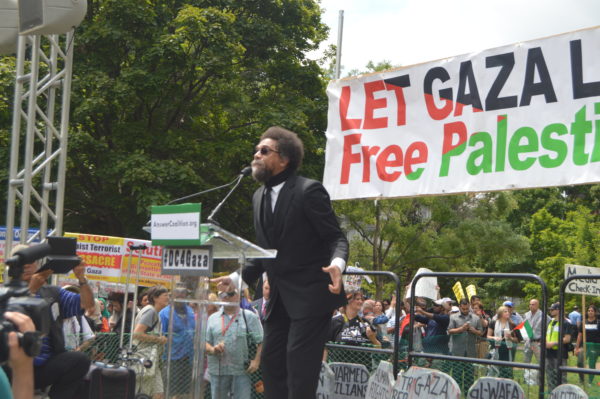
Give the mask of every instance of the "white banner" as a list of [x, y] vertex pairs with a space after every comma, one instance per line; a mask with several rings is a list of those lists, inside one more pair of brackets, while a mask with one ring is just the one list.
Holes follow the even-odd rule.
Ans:
[[328, 86], [329, 106], [324, 184], [333, 199], [396, 197], [486, 191], [600, 182], [600, 27], [552, 37], [498, 48], [385, 72], [333, 81]]

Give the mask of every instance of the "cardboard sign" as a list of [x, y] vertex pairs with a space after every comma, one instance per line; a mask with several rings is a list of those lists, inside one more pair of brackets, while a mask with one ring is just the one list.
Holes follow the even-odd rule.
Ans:
[[549, 399], [589, 399], [588, 395], [582, 388], [575, 385], [569, 384], [562, 384], [555, 388], [552, 392]]
[[509, 379], [492, 377], [481, 377], [470, 388], [467, 395], [467, 399], [488, 399], [492, 397], [498, 398], [525, 399], [525, 394], [523, 390], [517, 382]]
[[316, 399], [332, 399], [334, 390], [335, 378], [334, 372], [332, 370], [326, 362], [322, 362], [322, 365], [317, 388]]
[[447, 374], [437, 370], [417, 367], [414, 366], [405, 372], [399, 373], [393, 388], [391, 399], [460, 399], [461, 393], [459, 386], [454, 379]]
[[340, 363], [330, 363], [329, 365], [335, 376], [335, 384], [332, 399], [364, 399], [366, 395], [369, 373], [366, 367], [362, 364]]
[[600, 101], [600, 52], [600, 28], [596, 27], [537, 40], [529, 41], [392, 70], [331, 81], [327, 89], [329, 103], [324, 184], [332, 199], [385, 198], [477, 192], [596, 183], [600, 181], [600, 135], [595, 126], [599, 118], [596, 110]]
[[[600, 280], [596, 279], [578, 280], [577, 279], [569, 282], [565, 288], [565, 292], [574, 294], [587, 295], [600, 296]], [[573, 275], [580, 275], [584, 276], [589, 275], [600, 275], [600, 268], [584, 266], [569, 264], [565, 264], [565, 279]]]
[[390, 399], [394, 383], [393, 372], [393, 367], [391, 363], [386, 361], [381, 361], [373, 374], [369, 379], [366, 396], [366, 399]]

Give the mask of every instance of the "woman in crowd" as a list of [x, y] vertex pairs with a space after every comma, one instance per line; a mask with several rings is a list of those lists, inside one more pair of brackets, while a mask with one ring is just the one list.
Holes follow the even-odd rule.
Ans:
[[147, 395], [151, 395], [153, 399], [163, 399], [164, 395], [163, 382], [159, 365], [160, 356], [167, 341], [166, 337], [162, 335], [162, 326], [159, 315], [159, 312], [169, 304], [169, 291], [165, 288], [160, 286], [150, 287], [147, 293], [149, 304], [144, 307], [135, 318], [134, 337], [134, 342], [137, 346], [137, 356], [149, 359], [153, 362], [153, 367], [144, 370], [136, 378], [136, 386], [140, 388], [138, 393], [143, 393]]
[[372, 323], [378, 330], [377, 336], [384, 346], [389, 346], [389, 340], [387, 332], [387, 325], [389, 318], [385, 315], [384, 311], [384, 305], [382, 301], [376, 299], [373, 309], [374, 319], [373, 317]]
[[[473, 311], [480, 319], [485, 332], [487, 330], [491, 319], [484, 311], [483, 306], [481, 302], [475, 302], [472, 306]], [[487, 341], [486, 337], [479, 337], [477, 345], [477, 358], [485, 358], [489, 352], [489, 345]]]
[[[600, 321], [598, 313], [598, 308], [594, 305], [589, 305], [586, 310], [585, 327], [586, 340], [585, 355], [590, 369], [595, 369], [597, 360], [600, 354], [600, 332], [599, 325]], [[575, 354], [578, 356], [577, 367], [584, 368], [583, 332], [583, 322], [578, 329], [578, 334], [576, 343]], [[588, 375], [590, 385], [593, 381], [594, 377], [593, 373]], [[579, 373], [580, 382], [584, 383], [584, 375]]]
[[107, 303], [106, 299], [102, 298], [98, 298], [101, 314], [101, 325], [100, 332], [105, 333], [111, 332], [110, 331], [109, 320], [111, 315], [108, 309]]
[[[506, 306], [500, 306], [497, 311], [497, 315], [496, 320], [492, 320], [488, 326], [487, 338], [492, 343], [493, 347], [492, 351], [494, 351], [493, 358], [499, 360], [512, 361], [515, 359], [511, 359], [510, 350], [513, 346], [517, 344], [518, 340], [516, 336], [511, 330], [510, 318], [511, 314]], [[499, 377], [512, 379], [513, 376], [512, 367], [499, 367]]]

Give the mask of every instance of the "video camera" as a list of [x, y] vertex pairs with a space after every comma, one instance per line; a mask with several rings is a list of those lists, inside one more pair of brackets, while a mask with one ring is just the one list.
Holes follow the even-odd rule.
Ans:
[[[27, 355], [33, 357], [40, 353], [41, 345], [41, 336], [49, 334], [51, 323], [50, 306], [45, 299], [32, 297], [31, 298], [27, 282], [22, 281], [24, 266], [45, 257], [47, 261], [37, 272], [50, 269], [56, 273], [67, 273], [80, 263], [81, 259], [76, 254], [76, 239], [64, 237], [48, 237], [47, 242], [18, 250], [12, 257], [5, 260], [5, 264], [9, 266], [9, 282], [0, 288], [0, 365], [8, 360], [8, 333], [14, 331], [19, 334], [19, 343]], [[4, 318], [4, 311], [20, 312], [30, 317], [36, 326], [36, 332], [20, 333], [14, 324]]]

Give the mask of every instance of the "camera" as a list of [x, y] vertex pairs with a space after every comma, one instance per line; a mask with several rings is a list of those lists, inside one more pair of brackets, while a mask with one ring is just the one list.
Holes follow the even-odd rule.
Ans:
[[[66, 273], [80, 263], [80, 258], [75, 255], [76, 249], [76, 238], [49, 237], [46, 243], [36, 245], [19, 250], [11, 257], [5, 260], [5, 264], [9, 266], [9, 282], [0, 288], [0, 365], [8, 361], [8, 334], [13, 331], [17, 332], [19, 337], [19, 344], [28, 356], [35, 357], [41, 352], [41, 336], [49, 334], [51, 323], [51, 311], [48, 302], [44, 299], [30, 296], [28, 284], [21, 280], [24, 266], [46, 257], [46, 262], [38, 271], [50, 269], [60, 273]], [[18, 312], [26, 315], [31, 318], [36, 328], [35, 332], [20, 333], [14, 324], [4, 318], [4, 311]]]

